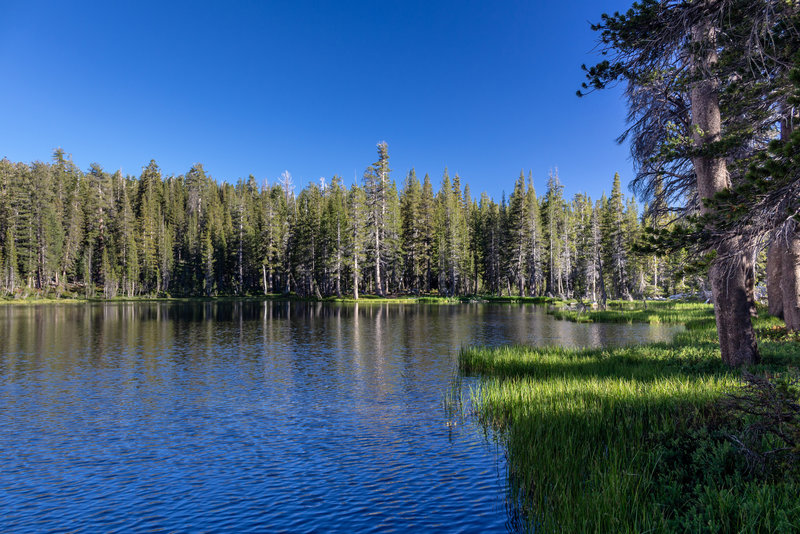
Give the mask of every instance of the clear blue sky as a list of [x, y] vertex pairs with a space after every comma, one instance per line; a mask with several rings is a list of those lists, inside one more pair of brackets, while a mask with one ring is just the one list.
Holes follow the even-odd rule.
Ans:
[[579, 65], [595, 63], [595, 35], [588, 27], [602, 12], [627, 9], [630, 1], [440, 1], [389, 1], [53, 2], [6, 0], [0, 4], [0, 103], [0, 155], [15, 161], [49, 160], [53, 148], [62, 146], [83, 170], [95, 161], [108, 170], [136, 175], [153, 158], [166, 174], [181, 174], [199, 161], [215, 179], [231, 181], [253, 174], [257, 179], [274, 181], [287, 168], [298, 186], [338, 173], [349, 183], [376, 159], [375, 144], [382, 139], [388, 143], [394, 177], [399, 183], [413, 165], [420, 177], [429, 172], [437, 189], [445, 166], [470, 184], [475, 197], [485, 190], [498, 200], [502, 191], [510, 192], [521, 168], [532, 170], [537, 191], [543, 191], [549, 169], [557, 167], [568, 194], [584, 190], [594, 197], [609, 189], [615, 171], [628, 183], [632, 174], [628, 147], [613, 142], [624, 127], [625, 108], [620, 88], [578, 99], [574, 94], [584, 78]]

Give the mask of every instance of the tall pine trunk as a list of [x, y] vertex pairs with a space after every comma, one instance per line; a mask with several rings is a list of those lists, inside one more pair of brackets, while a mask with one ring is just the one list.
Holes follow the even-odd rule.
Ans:
[[780, 284], [782, 308], [782, 315], [788, 329], [791, 330], [800, 331], [800, 227], [792, 220], [785, 239], [780, 240], [780, 250], [781, 280]]
[[783, 319], [783, 292], [781, 288], [782, 268], [782, 264], [783, 256], [780, 244], [776, 235], [769, 247], [767, 253], [767, 280], [768, 310], [769, 314], [779, 318]]
[[[784, 320], [788, 329], [800, 332], [800, 228], [794, 221], [790, 221], [784, 228], [774, 232], [767, 256], [767, 284], [769, 313]], [[794, 110], [789, 109], [781, 123], [781, 137], [784, 141], [788, 140], [793, 130], [792, 126]]]
[[[722, 360], [731, 367], [758, 363], [760, 359], [750, 313], [750, 303], [747, 287], [747, 271], [750, 259], [743, 249], [741, 239], [735, 236], [717, 247], [717, 258], [709, 269]], [[724, 158], [707, 154], [709, 145], [721, 140], [721, 121], [718, 86], [712, 72], [718, 60], [715, 45], [715, 29], [707, 22], [692, 28], [692, 39], [701, 50], [695, 58], [693, 72], [699, 79], [695, 81], [690, 94], [694, 141], [702, 153], [693, 159], [699, 195], [701, 199], [711, 198], [717, 193], [729, 188], [730, 183]], [[702, 205], [701, 210], [706, 215], [712, 208]]]
[[381, 281], [381, 277], [380, 264], [381, 259], [380, 238], [379, 226], [376, 222], [374, 235], [375, 245], [375, 281], [376, 293], [381, 296], [383, 296]]
[[359, 300], [359, 275], [358, 258], [356, 254], [354, 257], [353, 280], [353, 290], [354, 300]]

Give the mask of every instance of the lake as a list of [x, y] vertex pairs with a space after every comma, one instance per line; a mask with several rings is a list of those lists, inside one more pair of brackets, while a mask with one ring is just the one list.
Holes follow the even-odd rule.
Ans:
[[[509, 531], [517, 527], [513, 506], [508, 505], [504, 453], [476, 422], [453, 417], [442, 407], [460, 345], [518, 343], [596, 346], [669, 339], [677, 328], [665, 326], [573, 323], [553, 320], [543, 308], [529, 305], [336, 304], [331, 303], [249, 302], [154, 302], [0, 307], [0, 532], [267, 531]], [[466, 390], [476, 379], [464, 379]]]

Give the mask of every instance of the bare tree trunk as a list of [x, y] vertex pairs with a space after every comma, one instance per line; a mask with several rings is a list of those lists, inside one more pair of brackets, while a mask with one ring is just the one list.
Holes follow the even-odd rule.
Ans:
[[359, 299], [359, 282], [358, 259], [358, 255], [357, 257], [358, 252], [356, 251], [354, 255], [354, 259], [353, 278], [354, 278], [353, 289], [354, 299], [357, 300]]
[[[750, 301], [747, 290], [747, 271], [749, 256], [743, 249], [740, 238], [733, 238], [720, 245], [717, 250], [718, 255], [709, 270], [722, 360], [731, 367], [758, 363], [760, 359], [750, 313]], [[693, 70], [699, 78], [692, 87], [690, 96], [693, 134], [695, 143], [701, 150], [721, 139], [721, 120], [718, 90], [718, 83], [711, 72], [718, 59], [715, 46], [716, 31], [707, 21], [692, 29], [692, 39], [701, 49], [696, 58]], [[717, 193], [731, 187], [725, 159], [718, 156], [698, 155], [693, 160], [700, 199], [711, 198]], [[704, 205], [700, 208], [703, 214], [708, 213], [710, 209]]]
[[600, 287], [601, 299], [601, 309], [606, 311], [607, 305], [607, 296], [603, 274], [603, 269], [602, 260], [598, 249], [596, 259], [599, 268], [598, 273], [599, 273], [598, 278]]
[[342, 264], [341, 251], [341, 223], [337, 221], [337, 242], [336, 265], [336, 291], [337, 297], [341, 297], [341, 268]]
[[[800, 330], [800, 227], [791, 220], [786, 226], [775, 231], [767, 254], [767, 283], [769, 306], [769, 313], [784, 320], [788, 329], [793, 330]], [[781, 123], [781, 136], [782, 140], [788, 140], [793, 130], [793, 124], [795, 117], [794, 109], [790, 108], [784, 113], [784, 117]]]
[[800, 230], [795, 223], [790, 223], [793, 227], [786, 237], [780, 248], [781, 258], [781, 279], [783, 318], [789, 330], [800, 331]]
[[751, 317], [758, 317], [757, 305], [755, 291], [755, 257], [752, 251], [747, 255], [746, 270], [746, 278], [745, 282], [748, 300], [749, 310]]
[[311, 283], [313, 287], [314, 293], [317, 300], [322, 300], [322, 295], [319, 288], [319, 284], [315, 282], [317, 281], [312, 277], [311, 279]]
[[[788, 329], [800, 332], [800, 225], [793, 221], [789, 221], [786, 233], [784, 246], [780, 248], [782, 252], [781, 270], [780, 274], [782, 293], [781, 300], [783, 311], [782, 315]], [[788, 140], [793, 132], [797, 115], [797, 107], [791, 107], [784, 113], [784, 117], [781, 123], [781, 136], [782, 140]], [[791, 10], [796, 13], [796, 6]]]
[[654, 290], [656, 293], [657, 296], [658, 294], [658, 288], [659, 284], [658, 275], [658, 258], [654, 256], [653, 259], [653, 282]]
[[782, 264], [783, 256], [781, 248], [781, 244], [777, 242], [778, 237], [774, 236], [773, 241], [770, 245], [767, 252], [767, 278], [768, 310], [769, 314], [779, 318], [783, 319], [783, 293], [781, 288], [782, 272], [783, 268]]
[[380, 234], [377, 222], [376, 224], [374, 236], [375, 240], [375, 277], [376, 293], [381, 296], [383, 295], [382, 287], [381, 283], [380, 260], [381, 256], [380, 247]]

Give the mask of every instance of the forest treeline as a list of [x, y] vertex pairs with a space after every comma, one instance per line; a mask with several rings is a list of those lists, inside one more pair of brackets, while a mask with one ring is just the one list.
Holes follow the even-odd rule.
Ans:
[[520, 174], [509, 197], [497, 202], [484, 193], [477, 200], [457, 174], [451, 177], [446, 169], [436, 189], [427, 173], [420, 181], [413, 168], [398, 185], [391, 175], [387, 145], [379, 142], [377, 162], [368, 167], [361, 182], [348, 187], [335, 175], [328, 183], [310, 184], [296, 194], [288, 171], [273, 184], [260, 184], [251, 176], [234, 184], [214, 181], [198, 163], [182, 176], [164, 176], [153, 160], [138, 177], [106, 172], [96, 164], [84, 173], [58, 148], [49, 163], [15, 163], [3, 158], [0, 165], [0, 292], [19, 296], [35, 292], [97, 296], [201, 296], [288, 293], [312, 297], [336, 295], [436, 293], [442, 295], [494, 294], [551, 295], [595, 300], [663, 295], [687, 290], [680, 253], [664, 257], [640, 252], [636, 245], [650, 221], [640, 214], [636, 201], [623, 195], [618, 174], [612, 179], [611, 194], [594, 201], [582, 192], [567, 200], [557, 173], [550, 173], [543, 194], [537, 195], [531, 174]]

